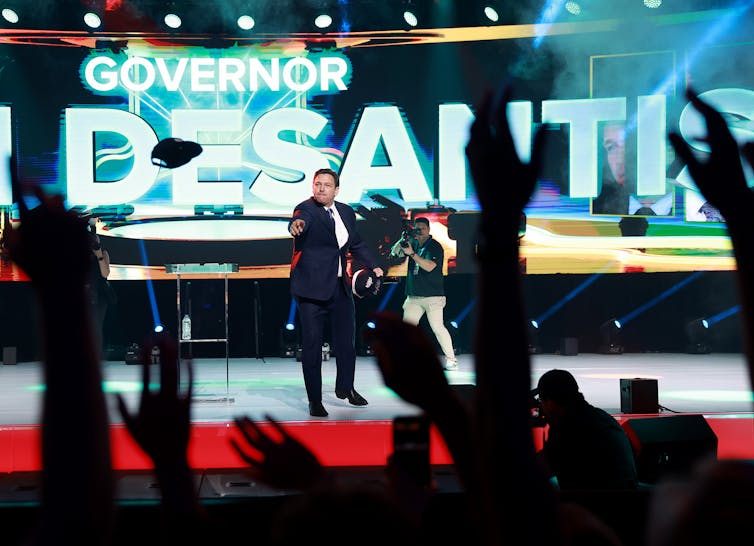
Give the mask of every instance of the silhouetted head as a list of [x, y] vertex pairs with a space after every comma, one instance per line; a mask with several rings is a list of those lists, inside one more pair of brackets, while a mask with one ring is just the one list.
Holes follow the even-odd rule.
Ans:
[[538, 382], [536, 391], [541, 401], [552, 401], [562, 405], [567, 405], [584, 399], [579, 390], [578, 385], [573, 375], [566, 370], [558, 369], [552, 369], [541, 376]]

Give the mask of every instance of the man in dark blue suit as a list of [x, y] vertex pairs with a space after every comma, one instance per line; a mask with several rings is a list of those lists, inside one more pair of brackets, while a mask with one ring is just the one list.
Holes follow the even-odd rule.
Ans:
[[338, 398], [347, 398], [352, 405], [363, 406], [369, 403], [354, 389], [355, 359], [355, 316], [352, 289], [347, 269], [347, 256], [349, 252], [360, 263], [373, 270], [376, 277], [382, 277], [383, 271], [357, 232], [355, 213], [350, 206], [335, 201], [339, 188], [339, 174], [327, 168], [316, 170], [313, 180], [313, 196], [295, 207], [288, 230], [294, 238], [290, 278], [292, 295], [296, 298], [302, 334], [302, 367], [309, 404], [310, 416], [323, 417], [329, 415], [322, 404], [322, 383], [321, 366], [325, 319], [329, 317], [337, 369], [335, 393]]

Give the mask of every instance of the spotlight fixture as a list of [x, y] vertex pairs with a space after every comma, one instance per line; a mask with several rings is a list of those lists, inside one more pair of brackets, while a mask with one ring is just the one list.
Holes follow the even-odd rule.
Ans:
[[331, 16], [327, 14], [320, 14], [315, 18], [314, 23], [316, 27], [322, 30], [329, 28], [333, 21]]
[[541, 353], [541, 349], [538, 343], [539, 325], [536, 320], [530, 320], [527, 326], [528, 348], [529, 354], [537, 354]]
[[358, 341], [357, 354], [360, 356], [373, 356], [374, 352], [370, 342], [371, 336], [371, 330], [374, 330], [376, 326], [373, 321], [369, 320], [361, 326], [358, 336]]
[[575, 15], [580, 15], [582, 11], [581, 5], [577, 2], [568, 0], [565, 4], [565, 8], [570, 14]]
[[242, 15], [238, 18], [237, 23], [238, 27], [243, 30], [251, 30], [255, 26], [255, 22], [254, 18], [249, 15]]
[[418, 20], [416, 16], [413, 11], [407, 10], [403, 12], [403, 18], [406, 24], [410, 26], [411, 27], [416, 27], [418, 24]]
[[100, 27], [102, 23], [100, 16], [96, 13], [92, 11], [87, 11], [83, 16], [83, 20], [87, 27], [92, 29], [96, 29]]
[[643, 2], [645, 7], [654, 9], [655, 8], [659, 8], [662, 4], [662, 0], [644, 0]]
[[709, 354], [711, 350], [709, 342], [709, 321], [703, 318], [697, 318], [687, 323], [685, 327], [686, 340], [687, 340], [686, 352], [690, 354]]
[[301, 344], [299, 338], [298, 331], [295, 327], [295, 325], [289, 322], [280, 329], [279, 352], [280, 357], [287, 358], [298, 358], [298, 354], [301, 349]]
[[499, 20], [499, 15], [497, 11], [494, 7], [488, 5], [484, 7], [484, 14], [489, 21], [496, 24]]
[[623, 346], [621, 342], [621, 323], [615, 318], [611, 318], [603, 323], [600, 327], [600, 352], [603, 354], [623, 354]]
[[451, 337], [451, 341], [453, 348], [455, 355], [461, 354], [465, 350], [460, 347], [460, 335], [459, 324], [454, 320], [446, 321], [445, 324], [447, 330]]
[[175, 13], [170, 12], [165, 15], [163, 19], [165, 25], [174, 30], [180, 28], [182, 24], [181, 18]]
[[15, 24], [19, 22], [19, 15], [14, 9], [10, 8], [3, 8], [0, 13], [5, 21], [12, 24]]

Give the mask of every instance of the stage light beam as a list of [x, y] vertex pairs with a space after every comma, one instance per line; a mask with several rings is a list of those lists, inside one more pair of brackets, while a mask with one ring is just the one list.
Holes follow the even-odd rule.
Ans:
[[[153, 318], [153, 328], [155, 329], [162, 324], [159, 314], [152, 279], [147, 275], [146, 282], [148, 296]], [[146, 268], [149, 263], [147, 258], [144, 240], [139, 240], [138, 244], [141, 260], [145, 268]]]
[[450, 321], [451, 323], [455, 323], [457, 329], [461, 323], [466, 317], [474, 307], [476, 302], [476, 298], [474, 298], [463, 308], [455, 318]]
[[[296, 300], [292, 298], [290, 303], [288, 317], [286, 323], [286, 329], [291, 330], [295, 328], [296, 301]], [[291, 328], [288, 327], [291, 326]]]
[[538, 325], [537, 327], [553, 314], [561, 308], [568, 302], [599, 278], [602, 274], [601, 271], [593, 274], [582, 283], [568, 293], [560, 300], [554, 304], [547, 310], [535, 319]]
[[710, 327], [711, 326], [732, 315], [736, 313], [740, 310], [740, 304], [739, 304], [710, 317], [709, 316], [706, 320]]
[[674, 285], [660, 294], [628, 313], [619, 319], [620, 323], [624, 326], [632, 320], [661, 301], [678, 291], [684, 286], [702, 275], [705, 271], [696, 271], [685, 279]]

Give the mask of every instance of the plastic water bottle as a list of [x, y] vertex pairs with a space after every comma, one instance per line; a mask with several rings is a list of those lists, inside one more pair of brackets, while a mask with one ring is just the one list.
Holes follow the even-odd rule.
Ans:
[[191, 340], [191, 320], [189, 315], [185, 314], [182, 320], [181, 327], [181, 338], [184, 340]]

